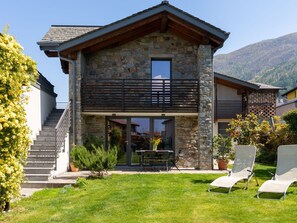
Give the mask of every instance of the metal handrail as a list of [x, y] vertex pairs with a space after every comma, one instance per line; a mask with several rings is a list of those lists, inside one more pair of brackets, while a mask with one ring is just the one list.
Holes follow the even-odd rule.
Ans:
[[65, 146], [65, 137], [67, 133], [69, 130], [71, 122], [70, 115], [70, 108], [71, 104], [69, 101], [61, 116], [56, 126], [55, 127], [55, 171], [57, 168], [57, 163], [58, 155], [61, 151], [61, 147], [64, 146]]

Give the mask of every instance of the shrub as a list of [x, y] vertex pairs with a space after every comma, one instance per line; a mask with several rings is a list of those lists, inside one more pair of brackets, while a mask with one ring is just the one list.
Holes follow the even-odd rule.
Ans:
[[[292, 110], [286, 113], [282, 116], [283, 120], [287, 123], [290, 130], [296, 137], [297, 135], [297, 109], [293, 109], [295, 110]], [[297, 141], [297, 140], [295, 140], [295, 144]]]
[[82, 169], [86, 169], [90, 170], [94, 172], [100, 176], [104, 176], [104, 172], [107, 173], [107, 171], [113, 169], [115, 166], [117, 162], [117, 152], [118, 148], [116, 147], [111, 147], [107, 150], [105, 150], [103, 146], [95, 147], [94, 147], [92, 151], [87, 150], [87, 148], [83, 146], [75, 146], [72, 150], [70, 154], [75, 166], [76, 166]]
[[252, 113], [251, 113], [244, 117], [241, 114], [237, 115], [237, 118], [232, 120], [229, 125], [231, 127], [226, 130], [230, 135], [230, 136], [237, 144], [244, 145], [258, 145], [260, 136], [259, 132], [260, 128], [260, 123], [259, 125], [258, 119], [256, 115]]
[[223, 137], [223, 136], [219, 134], [218, 136], [214, 136], [213, 141], [213, 148], [216, 153], [218, 156], [218, 158], [225, 159], [227, 159], [227, 156], [231, 154], [230, 153], [232, 148], [232, 141], [230, 137]]
[[84, 134], [83, 141], [83, 145], [88, 149], [86, 150], [93, 151], [94, 146], [96, 149], [96, 147], [103, 146], [104, 144], [104, 143], [103, 139], [100, 138], [94, 135], [90, 134], [86, 134], [85, 136]]
[[27, 157], [27, 151], [29, 147], [30, 141], [29, 137], [30, 131], [27, 126], [26, 115], [24, 106], [28, 99], [25, 97], [24, 93], [30, 91], [31, 82], [36, 81], [38, 74], [35, 63], [27, 56], [22, 53], [23, 49], [12, 36], [0, 33], [0, 211], [6, 208], [13, 197], [19, 197], [20, 185], [23, 179], [23, 164]]

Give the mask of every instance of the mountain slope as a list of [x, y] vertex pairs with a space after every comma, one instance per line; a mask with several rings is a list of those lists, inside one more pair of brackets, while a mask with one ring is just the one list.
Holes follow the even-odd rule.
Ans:
[[290, 88], [294, 87], [297, 79], [297, 33], [293, 33], [291, 34], [274, 39], [266, 40], [250, 45], [228, 54], [223, 54], [215, 56], [214, 61], [214, 67], [215, 71], [221, 73], [245, 80], [257, 82]]

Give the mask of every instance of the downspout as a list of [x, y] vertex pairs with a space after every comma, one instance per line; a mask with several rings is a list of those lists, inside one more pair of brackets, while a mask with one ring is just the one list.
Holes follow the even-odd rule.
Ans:
[[76, 61], [74, 60], [69, 59], [61, 56], [59, 51], [58, 53], [58, 57], [59, 55], [60, 60], [63, 60], [68, 62], [72, 64], [73, 69], [72, 70], [72, 74], [73, 82], [72, 80], [73, 94], [72, 108], [73, 110], [72, 114], [73, 132], [73, 144], [76, 144]]

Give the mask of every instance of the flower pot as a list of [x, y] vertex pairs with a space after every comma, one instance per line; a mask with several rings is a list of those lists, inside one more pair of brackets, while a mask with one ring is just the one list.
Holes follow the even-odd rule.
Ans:
[[219, 170], [227, 170], [227, 168], [229, 161], [226, 159], [217, 159], [218, 166]]
[[79, 168], [75, 167], [73, 163], [71, 162], [70, 161], [70, 166], [71, 172], [78, 172], [79, 170]]

